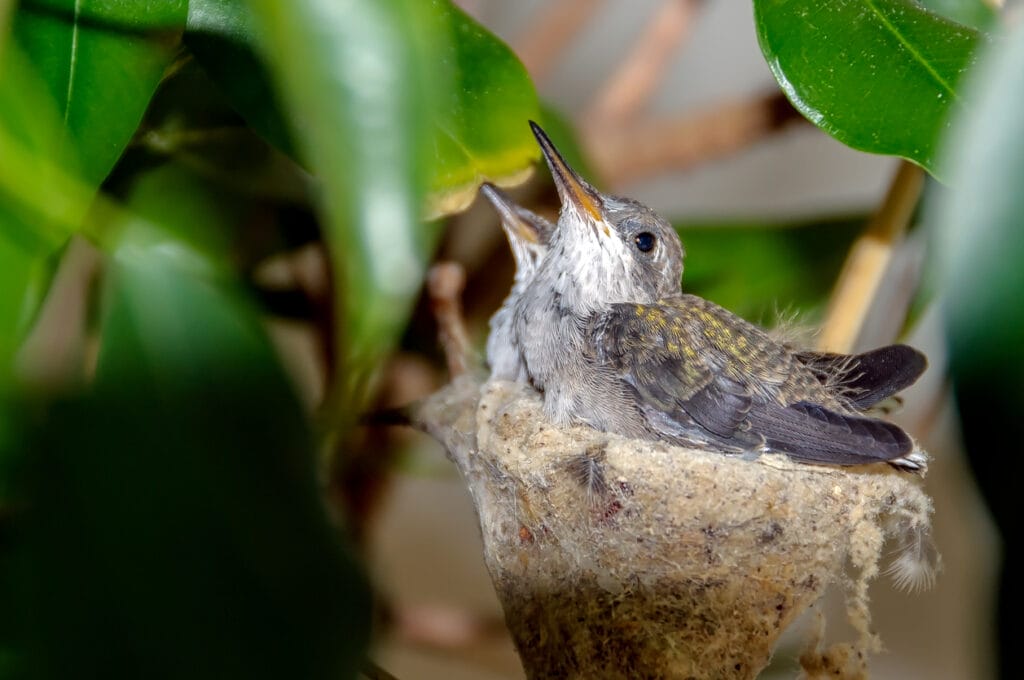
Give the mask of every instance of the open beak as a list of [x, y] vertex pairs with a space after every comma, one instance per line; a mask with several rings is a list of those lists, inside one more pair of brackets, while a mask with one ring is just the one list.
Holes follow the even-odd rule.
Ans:
[[553, 227], [548, 221], [515, 203], [506, 193], [490, 183], [485, 182], [481, 186], [481, 191], [499, 213], [504, 227], [518, 237], [531, 244], [547, 245], [549, 241]]
[[568, 202], [582, 215], [587, 215], [597, 223], [603, 222], [602, 201], [597, 191], [587, 183], [569, 166], [540, 126], [530, 120], [530, 125], [552, 173], [561, 200], [564, 204]]

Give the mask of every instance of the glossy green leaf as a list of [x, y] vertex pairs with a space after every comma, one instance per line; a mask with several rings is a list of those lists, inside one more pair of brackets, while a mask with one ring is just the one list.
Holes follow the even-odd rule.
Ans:
[[753, 0], [760, 46], [776, 79], [794, 106], [815, 125], [845, 144], [864, 151], [902, 156], [936, 173], [936, 145], [948, 126], [949, 115], [963, 107], [960, 80], [973, 64], [981, 38], [977, 32], [929, 12], [912, 0]]
[[15, 14], [14, 35], [44, 80], [79, 156], [83, 179], [95, 186], [106, 177], [136, 130], [152, 95], [176, 51], [186, 18], [187, 0], [162, 0], [144, 3], [128, 3], [111, 0], [47, 0], [25, 0]]
[[96, 383], [88, 393], [44, 408], [25, 407], [21, 423], [35, 423], [24, 434], [27, 503], [11, 525], [8, 548], [18, 552], [16, 620], [20, 637], [28, 643], [31, 677], [354, 678], [367, 645], [370, 620], [368, 586], [327, 520], [314, 473], [315, 448], [309, 425], [255, 316], [228, 288], [181, 271], [163, 248], [144, 248], [129, 235], [109, 265]]
[[436, 96], [448, 83], [435, 69], [439, 62], [434, 42], [440, 32], [435, 8], [416, 0], [356, 0], [340, 3], [329, 0], [301, 0], [285, 4], [269, 0], [260, 0], [252, 5], [268, 54], [272, 54], [282, 98], [286, 102], [301, 150], [323, 185], [326, 237], [334, 273], [337, 332], [338, 386], [352, 396], [358, 393], [376, 362], [392, 345], [406, 320], [411, 302], [421, 285], [426, 261], [438, 234], [436, 229], [424, 229], [420, 222], [427, 143]]
[[485, 179], [500, 185], [515, 185], [527, 179], [532, 163], [541, 155], [526, 121], [540, 119], [541, 113], [536, 94], [524, 67], [509, 47], [447, 0], [434, 0], [433, 4], [441, 37], [441, 63], [450, 67], [449, 73], [436, 68], [434, 78], [449, 76], [452, 80], [449, 86], [441, 85], [441, 103], [434, 124], [434, 152], [430, 159], [429, 184], [430, 199], [429, 216], [438, 216], [464, 210], [475, 198], [478, 187]]
[[850, 246], [863, 226], [863, 219], [844, 219], [794, 224], [754, 224], [676, 225], [686, 251], [682, 284], [683, 290], [711, 300], [747, 319], [768, 326], [774, 326], [781, 318], [797, 314], [803, 323], [813, 320], [821, 313]]

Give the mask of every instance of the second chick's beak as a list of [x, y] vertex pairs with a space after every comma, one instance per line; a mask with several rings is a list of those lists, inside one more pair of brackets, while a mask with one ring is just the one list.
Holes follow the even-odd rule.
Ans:
[[515, 203], [507, 194], [490, 183], [486, 182], [481, 185], [481, 191], [499, 213], [504, 227], [512, 229], [515, 236], [531, 244], [548, 245], [550, 227], [538, 216]]

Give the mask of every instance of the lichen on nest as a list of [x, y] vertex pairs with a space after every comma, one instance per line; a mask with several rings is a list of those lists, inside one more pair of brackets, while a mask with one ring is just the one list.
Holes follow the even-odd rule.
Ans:
[[858, 677], [864, 673], [866, 656], [881, 646], [870, 626], [867, 584], [877, 576], [884, 543], [890, 537], [929, 543], [931, 502], [921, 488], [919, 478], [881, 464], [854, 468], [803, 465], [774, 454], [751, 459], [612, 436], [586, 427], [557, 428], [544, 417], [540, 396], [527, 385], [495, 381], [484, 384], [465, 374], [421, 405], [415, 420], [444, 444], [466, 481], [479, 516], [487, 564], [528, 677], [589, 677], [752, 678], [767, 664], [780, 633], [835, 582], [847, 589], [848, 615], [859, 637], [853, 642], [807, 651], [800, 660], [809, 676], [826, 672], [832, 677]]

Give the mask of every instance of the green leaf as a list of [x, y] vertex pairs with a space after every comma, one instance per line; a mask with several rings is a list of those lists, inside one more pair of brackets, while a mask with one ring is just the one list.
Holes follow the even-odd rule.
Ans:
[[314, 473], [315, 450], [309, 425], [256, 318], [229, 288], [182, 271], [164, 249], [141, 246], [130, 234], [109, 264], [99, 363], [94, 387], [85, 394], [41, 408], [25, 404], [20, 422], [33, 424], [23, 433], [26, 505], [9, 526], [9, 559], [18, 587], [13, 615], [28, 650], [32, 677], [331, 678], [354, 677], [365, 652], [370, 622], [368, 585], [327, 520]]
[[446, 0], [425, 3], [412, 0], [352, 0], [340, 4], [326, 0], [305, 0], [287, 4], [261, 0], [252, 5], [261, 47], [273, 69], [303, 156], [323, 183], [328, 243], [338, 291], [336, 317], [340, 322], [336, 355], [360, 370], [349, 372], [340, 360], [338, 377], [345, 376], [348, 394], [355, 394], [380, 357], [393, 345], [422, 282], [426, 262], [439, 235], [436, 228], [424, 228], [418, 219], [428, 191], [431, 215], [454, 210], [469, 202], [483, 179], [506, 183], [524, 177], [537, 153], [525, 119], [537, 113], [536, 96], [521, 64], [510, 50]]
[[428, 131], [436, 95], [448, 82], [437, 75], [438, 58], [434, 43], [441, 32], [434, 7], [415, 0], [353, 0], [340, 4], [331, 0], [302, 0], [285, 4], [269, 0], [260, 0], [251, 4], [269, 55], [301, 149], [322, 182], [326, 240], [334, 273], [337, 332], [337, 384], [350, 398], [359, 393], [378, 359], [390, 349], [406, 320], [410, 305], [422, 282], [425, 264], [438, 234], [420, 225]]
[[697, 225], [677, 224], [677, 229], [687, 251], [682, 284], [684, 291], [709, 299], [747, 319], [770, 327], [776, 325], [780, 317], [798, 313], [801, 323], [813, 320], [823, 309], [850, 246], [863, 226], [863, 219], [837, 219], [797, 224], [731, 224]]
[[45, 82], [79, 157], [83, 179], [95, 187], [106, 177], [136, 130], [152, 95], [176, 51], [186, 18], [187, 0], [161, 0], [144, 3], [128, 3], [111, 0], [92, 2], [84, 0], [25, 0], [15, 16], [14, 34]]
[[[420, 111], [431, 120], [426, 215], [431, 218], [463, 210], [474, 199], [479, 185], [485, 180], [504, 185], [517, 184], [526, 178], [539, 153], [525, 121], [541, 117], [535, 91], [523, 66], [508, 46], [446, 0], [434, 0], [432, 20], [420, 29], [440, 48], [432, 62], [424, 65], [440, 103], [435, 109]], [[267, 80], [265, 63], [258, 55], [263, 36], [255, 27], [248, 6], [237, 0], [191, 0], [185, 42], [210, 75], [219, 84], [242, 116], [266, 139], [294, 157], [300, 157]]]
[[148, 0], [145, 4], [123, 0], [22, 0], [21, 5], [38, 12], [72, 16], [76, 14], [83, 22], [109, 24], [109, 29], [118, 30], [142, 31], [157, 29], [180, 30], [184, 10], [189, 0]]
[[933, 14], [911, 0], [835, 0], [823, 3], [816, 0], [754, 0], [755, 17], [761, 49], [774, 75], [793, 105], [815, 125], [845, 144], [862, 151], [902, 156], [936, 174], [936, 146], [947, 127], [949, 114], [963, 107], [960, 79], [972, 67], [981, 38], [977, 32]]
[[464, 210], [474, 199], [482, 181], [490, 181], [500, 185], [513, 185], [523, 182], [532, 170], [532, 163], [539, 158], [539, 150], [527, 124], [527, 120], [539, 120], [541, 113], [536, 94], [524, 67], [509, 47], [451, 3], [435, 0], [434, 5], [440, 31], [446, 28], [450, 38], [442, 41], [441, 63], [451, 66], [450, 74], [435, 68], [435, 78], [447, 75], [452, 79], [450, 86], [441, 88], [441, 103], [434, 122], [434, 152], [430, 162], [429, 202], [428, 215], [434, 217]]
[[172, 162], [190, 170], [209, 184], [208, 191], [219, 191], [230, 202], [244, 195], [254, 209], [260, 208], [257, 204], [269, 200], [294, 204], [306, 204], [310, 201], [311, 183], [308, 173], [257, 133], [241, 118], [220, 89], [194, 59], [189, 59], [163, 81], [155, 94], [135, 140], [105, 185], [105, 191], [116, 193], [135, 180], [140, 171], [144, 173], [156, 162]]
[[297, 158], [297, 152], [292, 137], [276, 99], [261, 53], [249, 5], [238, 0], [190, 0], [187, 25], [184, 42], [210, 77], [216, 83], [235, 109], [258, 134], [284, 152]]
[[[941, 266], [942, 299], [951, 376], [963, 440], [971, 471], [1000, 534], [1013, 537], [1020, 507], [1016, 477], [1002, 452], [1016, 452], [1020, 439], [1015, 426], [1024, 407], [1024, 362], [1020, 361], [1024, 338], [1024, 287], [1022, 221], [1024, 213], [1024, 123], [1024, 32], [1020, 25], [988, 55], [972, 79], [970, 91], [977, 106], [959, 120], [943, 151], [944, 167], [952, 182], [951, 188], [928, 206], [929, 222], [934, 225]], [[1001, 631], [1014, 628], [1016, 615], [1009, 603], [1015, 601], [1020, 562], [1015, 550], [1007, 551], [998, 584], [999, 610], [995, 627]], [[1011, 639], [1005, 636], [996, 660], [1002, 668], [1010, 668], [1016, 661]]]
[[1006, 386], [1024, 398], [1024, 374], [1021, 370], [1020, 353], [1024, 343], [1024, 304], [1020, 295], [1024, 287], [1024, 239], [1020, 233], [1024, 204], [1024, 118], [1019, 114], [1024, 106], [1024, 31], [1017, 30], [979, 71], [976, 82], [977, 107], [961, 119], [946, 148], [945, 167], [953, 182], [952, 188], [939, 194], [929, 213], [937, 228], [943, 264], [944, 292], [954, 371], [962, 375], [978, 372], [1006, 382]]
[[6, 44], [0, 58], [0, 213], [0, 286], [4, 292], [0, 299], [0, 385], [9, 377], [13, 356], [42, 297], [49, 259], [65, 244], [68, 238], [79, 226], [89, 204], [89, 193], [58, 165], [64, 159], [60, 150], [60, 126], [40, 83], [35, 80], [27, 67], [25, 59], [15, 45]]
[[939, 15], [966, 26], [983, 31], [990, 30], [995, 24], [999, 16], [992, 3], [982, 0], [919, 0], [921, 5]]

